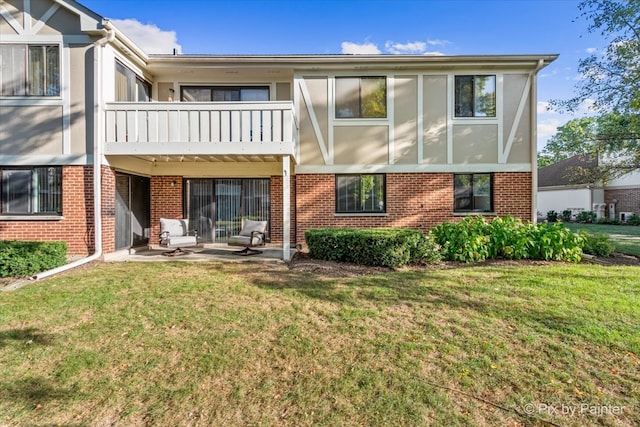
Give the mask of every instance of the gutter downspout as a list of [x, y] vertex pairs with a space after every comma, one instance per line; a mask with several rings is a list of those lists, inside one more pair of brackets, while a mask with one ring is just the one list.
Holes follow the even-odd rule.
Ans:
[[101, 189], [101, 166], [102, 152], [103, 120], [101, 115], [102, 105], [102, 62], [103, 53], [102, 49], [108, 43], [112, 42], [115, 38], [115, 31], [111, 27], [107, 20], [102, 22], [105, 29], [105, 36], [93, 43], [94, 53], [94, 126], [93, 179], [94, 211], [94, 253], [84, 258], [48, 271], [42, 272], [32, 276], [32, 279], [39, 280], [74, 268], [85, 264], [95, 260], [102, 256], [102, 231], [101, 210], [102, 206], [101, 201], [102, 194]]
[[537, 75], [538, 71], [544, 67], [544, 59], [539, 59], [535, 70], [531, 72], [532, 84], [531, 86], [530, 109], [532, 113], [531, 120], [531, 153], [532, 175], [532, 208], [531, 217], [532, 223], [537, 223], [537, 210], [538, 178], [537, 155]]

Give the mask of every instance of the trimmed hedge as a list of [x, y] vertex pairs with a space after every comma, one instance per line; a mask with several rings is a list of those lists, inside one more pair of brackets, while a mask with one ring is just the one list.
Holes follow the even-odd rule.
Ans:
[[607, 234], [601, 233], [589, 234], [585, 232], [580, 233], [584, 239], [583, 251], [588, 254], [603, 257], [610, 257], [615, 251], [615, 246], [611, 238]]
[[340, 228], [325, 228], [321, 229], [310, 229], [305, 232], [305, 239], [309, 248], [310, 256], [317, 259], [375, 266], [398, 267], [403, 265], [421, 263], [438, 263], [441, 259], [438, 248], [430, 237], [417, 230], [398, 228], [380, 228], [362, 229]]
[[584, 239], [581, 235], [572, 232], [560, 222], [540, 224], [524, 223], [520, 220], [509, 216], [495, 218], [490, 222], [486, 221], [484, 217], [468, 217], [459, 222], [447, 222], [432, 228], [430, 232], [441, 247], [443, 256], [446, 260], [465, 262], [480, 262], [489, 259], [501, 258], [518, 260], [522, 259], [553, 260], [579, 262], [581, 258]]
[[67, 244], [64, 242], [32, 242], [10, 241], [0, 241], [0, 277], [20, 277], [27, 276], [58, 267], [65, 264], [67, 260]]

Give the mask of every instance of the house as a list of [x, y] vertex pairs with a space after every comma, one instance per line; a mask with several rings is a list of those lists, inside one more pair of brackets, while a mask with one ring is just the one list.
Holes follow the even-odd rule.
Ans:
[[245, 217], [268, 220], [271, 242], [282, 245], [285, 259], [291, 244], [304, 244], [304, 231], [316, 227], [409, 227], [426, 231], [435, 224], [472, 214], [507, 215], [536, 220], [536, 92], [538, 71], [556, 59], [557, 55], [409, 56], [373, 55], [148, 55], [108, 20], [72, 0], [7, 0], [0, 3], [0, 164], [2, 183], [1, 239], [66, 240], [70, 254], [108, 253], [157, 242], [160, 217], [187, 218], [206, 242], [224, 242]]
[[623, 222], [632, 214], [640, 215], [640, 170], [633, 171], [605, 182], [595, 181], [589, 172], [598, 167], [600, 160], [596, 157], [586, 154], [571, 157], [539, 169], [538, 174], [538, 212], [541, 217], [545, 217], [547, 212], [553, 210], [559, 213], [569, 209], [574, 216], [581, 211], [594, 211], [599, 218], [617, 219]]

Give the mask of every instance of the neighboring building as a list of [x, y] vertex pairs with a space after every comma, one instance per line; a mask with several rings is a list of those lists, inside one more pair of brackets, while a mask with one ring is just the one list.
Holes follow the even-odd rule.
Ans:
[[579, 168], [586, 171], [592, 170], [598, 166], [598, 159], [589, 155], [578, 155], [539, 169], [538, 174], [538, 197], [537, 204], [539, 217], [545, 217], [547, 212], [553, 210], [559, 214], [565, 210], [571, 210], [574, 216], [582, 211], [593, 211], [601, 218], [617, 219], [623, 221], [631, 214], [640, 215], [640, 171], [634, 171], [604, 183], [587, 179], [588, 174], [578, 173]]
[[71, 0], [7, 0], [0, 3], [0, 165], [2, 176], [2, 211], [0, 217], [0, 239], [66, 240], [71, 254], [90, 254], [96, 245], [105, 253], [157, 242], [160, 217], [188, 218], [207, 242], [224, 242], [228, 234], [237, 230], [243, 216], [269, 220], [271, 241], [282, 244], [286, 255], [290, 244], [304, 243], [304, 233], [308, 228], [395, 226], [426, 230], [435, 224], [470, 214], [509, 215], [536, 220], [536, 73], [555, 59], [557, 55], [431, 56], [290, 55], [284, 56], [147, 55], [107, 20]]

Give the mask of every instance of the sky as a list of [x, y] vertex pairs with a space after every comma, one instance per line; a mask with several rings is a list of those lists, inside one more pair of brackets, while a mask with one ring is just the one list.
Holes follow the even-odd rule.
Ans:
[[547, 110], [548, 100], [570, 98], [580, 77], [577, 69], [579, 59], [606, 48], [606, 41], [599, 33], [587, 33], [588, 22], [581, 17], [577, 0], [179, 0], [79, 0], [79, 2], [112, 22], [148, 53], [171, 53], [174, 48], [185, 54], [417, 54], [440, 55], [521, 54], [560, 54], [559, 58], [539, 73], [538, 88], [538, 146], [541, 150], [558, 127], [573, 118], [589, 114], [587, 102], [578, 113], [568, 115]]

